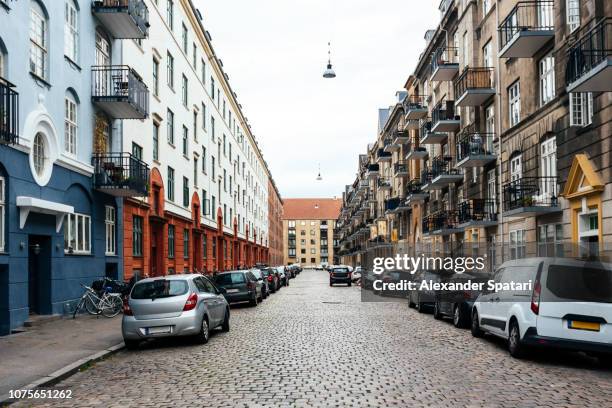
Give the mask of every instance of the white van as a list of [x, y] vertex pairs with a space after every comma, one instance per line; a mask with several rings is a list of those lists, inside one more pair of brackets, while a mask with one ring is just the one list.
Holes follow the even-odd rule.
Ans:
[[[507, 285], [498, 291], [486, 290], [480, 294], [472, 308], [472, 334], [477, 338], [485, 332], [507, 339], [510, 354], [515, 357], [520, 357], [526, 346], [552, 346], [589, 352], [597, 356], [608, 365], [612, 360], [612, 265], [607, 263], [583, 261], [565, 258], [528, 258], [506, 262], [497, 269], [494, 276], [495, 283]], [[525, 283], [531, 282], [531, 288], [508, 288], [509, 284]]]

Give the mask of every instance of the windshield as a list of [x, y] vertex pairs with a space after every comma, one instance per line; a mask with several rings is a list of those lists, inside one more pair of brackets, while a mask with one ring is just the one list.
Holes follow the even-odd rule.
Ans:
[[220, 274], [215, 277], [215, 283], [222, 285], [228, 285], [245, 283], [245, 276], [241, 271], [236, 273], [228, 273]]
[[188, 283], [184, 280], [171, 280], [161, 279], [147, 282], [137, 283], [134, 287], [131, 294], [132, 299], [149, 299], [164, 298], [183, 295], [187, 293], [188, 289]]

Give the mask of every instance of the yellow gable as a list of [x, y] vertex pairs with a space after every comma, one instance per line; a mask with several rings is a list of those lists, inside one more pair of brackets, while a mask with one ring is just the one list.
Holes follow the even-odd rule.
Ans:
[[577, 154], [574, 158], [563, 192], [559, 195], [568, 199], [574, 198], [586, 195], [591, 193], [603, 191], [604, 186], [599, 177], [596, 173], [591, 163], [586, 154]]

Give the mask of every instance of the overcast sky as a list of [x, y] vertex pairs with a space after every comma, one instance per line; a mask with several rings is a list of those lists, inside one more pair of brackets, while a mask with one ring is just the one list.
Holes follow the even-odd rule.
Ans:
[[[224, 66], [283, 197], [323, 197], [340, 196], [345, 185], [353, 181], [356, 173], [358, 154], [365, 152], [367, 144], [375, 140], [377, 129], [377, 108], [394, 104], [395, 92], [401, 89], [412, 71], [425, 44], [423, 37], [426, 30], [435, 27], [439, 19], [438, 0], [193, 0], [202, 13], [205, 26], [211, 34], [213, 45]], [[337, 75], [335, 79], [321, 78], [327, 62], [327, 43], [332, 40], [332, 62]], [[320, 163], [323, 181], [315, 181]]]

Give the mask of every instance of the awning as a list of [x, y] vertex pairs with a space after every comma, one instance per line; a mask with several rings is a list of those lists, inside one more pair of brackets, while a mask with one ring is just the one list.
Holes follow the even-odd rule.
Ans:
[[74, 207], [63, 204], [32, 197], [18, 196], [16, 199], [16, 204], [20, 209], [20, 228], [23, 229], [25, 225], [30, 212], [34, 212], [52, 215], [55, 215], [56, 219], [56, 232], [59, 234], [65, 215], [74, 213]]

